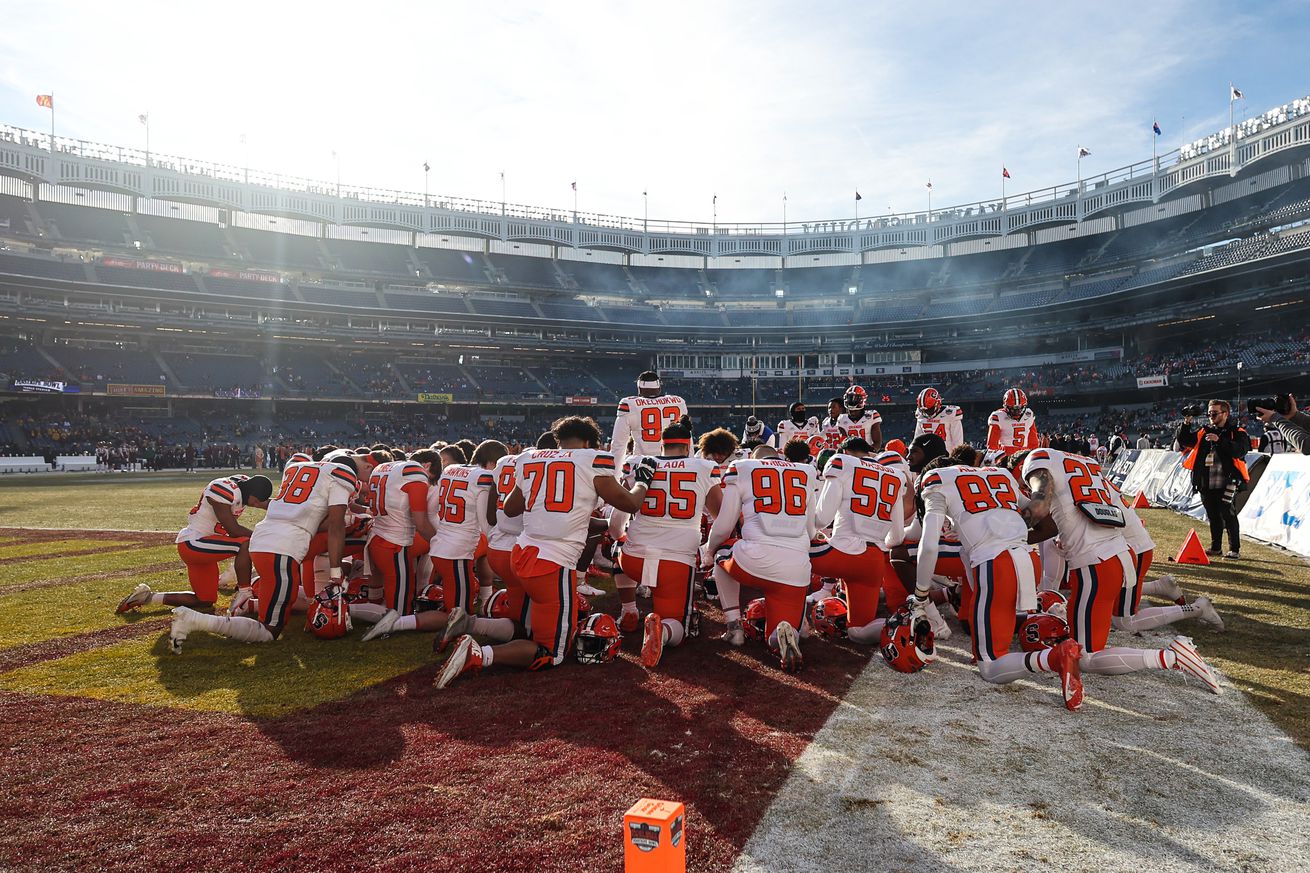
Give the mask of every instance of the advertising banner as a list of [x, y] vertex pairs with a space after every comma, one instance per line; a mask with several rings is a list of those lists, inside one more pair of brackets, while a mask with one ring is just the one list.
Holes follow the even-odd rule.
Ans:
[[1310, 556], [1310, 456], [1283, 453], [1271, 456], [1259, 480], [1239, 515], [1243, 533], [1265, 542], [1281, 546], [1302, 555]]
[[106, 394], [113, 396], [165, 396], [167, 390], [163, 384], [144, 384], [110, 383], [106, 387]]
[[417, 399], [419, 403], [440, 403], [444, 404], [453, 402], [454, 398], [452, 393], [419, 393]]

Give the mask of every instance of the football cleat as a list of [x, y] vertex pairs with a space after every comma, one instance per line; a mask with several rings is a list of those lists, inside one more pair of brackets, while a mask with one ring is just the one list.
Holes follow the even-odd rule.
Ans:
[[725, 641], [730, 645], [736, 647], [744, 646], [745, 638], [742, 621], [741, 620], [727, 622], [722, 638]]
[[848, 621], [848, 609], [845, 601], [837, 597], [829, 596], [809, 603], [809, 623], [814, 632], [828, 640], [838, 640], [846, 637]]
[[1150, 596], [1173, 601], [1177, 605], [1185, 605], [1186, 601], [1182, 590], [1173, 575], [1164, 575], [1143, 585], [1143, 593]]
[[641, 660], [644, 666], [652, 668], [658, 665], [661, 659], [664, 645], [664, 630], [662, 618], [656, 613], [652, 612], [647, 615], [644, 621], [643, 638], [641, 652]]
[[234, 594], [227, 610], [227, 615], [231, 617], [236, 616], [247, 616], [254, 617], [258, 601], [252, 586], [242, 588], [238, 588]]
[[481, 670], [483, 662], [481, 647], [472, 636], [466, 635], [458, 639], [434, 681], [434, 688], [443, 689], [458, 677], [467, 673], [475, 673]]
[[461, 636], [470, 635], [473, 623], [473, 617], [461, 607], [457, 606], [448, 615], [446, 625], [436, 646], [438, 652], [445, 651], [450, 644]]
[[1178, 636], [1168, 645], [1168, 650], [1173, 652], [1176, 656], [1176, 669], [1201, 680], [1211, 692], [1218, 695], [1223, 692], [1215, 673], [1199, 654], [1191, 638], [1184, 636]]
[[401, 615], [397, 610], [389, 609], [384, 614], [362, 638], [363, 643], [387, 636], [389, 636], [394, 625]]
[[803, 668], [803, 659], [799, 644], [799, 635], [796, 629], [788, 622], [784, 620], [778, 623], [776, 628], [777, 651], [782, 669], [787, 672], [796, 672]]
[[147, 583], [139, 583], [126, 597], [122, 599], [116, 608], [116, 614], [123, 614], [149, 604], [153, 591]]
[[182, 652], [183, 644], [191, 631], [195, 629], [192, 618], [195, 614], [193, 610], [187, 607], [179, 606], [172, 610], [173, 619], [170, 626], [169, 637], [170, 651], [179, 656]]
[[742, 614], [742, 629], [748, 638], [761, 641], [765, 640], [766, 616], [766, 606], [764, 598], [756, 598], [747, 605]]
[[1076, 711], [1081, 707], [1083, 700], [1083, 685], [1081, 677], [1080, 662], [1082, 655], [1082, 646], [1073, 639], [1065, 639], [1050, 650], [1047, 663], [1059, 673], [1061, 681], [1061, 691], [1068, 711]]
[[885, 623], [880, 636], [880, 651], [885, 661], [895, 670], [905, 673], [919, 672], [936, 658], [935, 649], [935, 637], [926, 618], [913, 621], [909, 607], [902, 606]]
[[574, 641], [575, 654], [580, 663], [589, 664], [600, 664], [614, 660], [617, 655], [622, 639], [619, 627], [610, 615], [602, 613], [591, 615], [578, 629]]
[[617, 621], [618, 630], [625, 634], [635, 633], [641, 625], [641, 618], [639, 613], [634, 611], [623, 611]]
[[1039, 612], [1026, 616], [1020, 625], [1018, 631], [1019, 644], [1024, 652], [1035, 652], [1054, 647], [1070, 637], [1069, 628], [1065, 620], [1055, 615]]
[[1211, 627], [1217, 632], [1221, 633], [1225, 632], [1224, 622], [1213, 606], [1212, 601], [1207, 597], [1203, 596], [1195, 599], [1192, 604], [1198, 611], [1197, 618], [1201, 623]]

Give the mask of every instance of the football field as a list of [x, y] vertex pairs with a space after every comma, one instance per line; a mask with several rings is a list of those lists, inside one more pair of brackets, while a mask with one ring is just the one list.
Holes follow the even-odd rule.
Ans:
[[[180, 657], [167, 652], [165, 607], [115, 617], [112, 607], [139, 580], [159, 590], [187, 587], [171, 541], [209, 473], [13, 477], [0, 480], [0, 702], [8, 753], [0, 767], [0, 869], [359, 869], [620, 871], [621, 815], [637, 797], [652, 796], [687, 802], [690, 869], [709, 871], [940, 869], [1302, 869], [1310, 865], [1306, 846], [1310, 729], [1310, 565], [1295, 556], [1248, 543], [1241, 561], [1175, 568], [1167, 562], [1194, 521], [1162, 510], [1142, 513], [1158, 544], [1155, 575], [1173, 571], [1190, 596], [1208, 594], [1229, 625], [1222, 635], [1191, 622], [1137, 637], [1116, 633], [1115, 644], [1153, 648], [1184, 632], [1222, 674], [1226, 694], [1217, 698], [1175, 673], [1088, 678], [1085, 710], [1066, 713], [1051, 681], [992, 686], [977, 678], [958, 630], [928, 671], [903, 677], [856, 645], [810, 640], [799, 676], [779, 673], [760, 645], [736, 650], [714, 639], [722, 626], [711, 609], [701, 638], [670, 652], [656, 671], [640, 666], [638, 638], [628, 637], [618, 662], [531, 674], [494, 670], [436, 695], [429, 688], [439, 661], [425, 635], [401, 635], [379, 642], [319, 641], [293, 624], [273, 646], [249, 646], [196, 633]], [[618, 611], [609, 596], [595, 605]]]

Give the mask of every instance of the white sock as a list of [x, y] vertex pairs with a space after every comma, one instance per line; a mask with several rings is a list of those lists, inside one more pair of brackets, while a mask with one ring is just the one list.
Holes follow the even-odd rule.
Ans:
[[[1171, 576], [1165, 576], [1142, 583], [1142, 592], [1144, 596], [1149, 596], [1164, 599], [1169, 595], [1173, 594], [1173, 589], [1177, 584], [1175, 579]], [[1173, 599], [1170, 595], [1167, 599]]]
[[165, 603], [164, 599], [167, 593], [168, 592], [153, 592], [150, 597], [147, 603], [153, 605], [161, 605]]
[[348, 610], [352, 620], [358, 619], [365, 622], [374, 624], [382, 618], [388, 610], [380, 604], [366, 603], [353, 603], [348, 605]]
[[1112, 617], [1112, 626], [1117, 629], [1135, 632], [1164, 626], [1194, 616], [1199, 610], [1193, 605], [1189, 604], [1182, 606], [1174, 605], [1143, 608], [1132, 616]]
[[412, 632], [417, 630], [417, 617], [414, 615], [404, 615], [397, 619], [392, 628], [392, 632]]
[[480, 647], [482, 659], [482, 663], [484, 667], [489, 666], [494, 662], [494, 652], [491, 646], [484, 645]]
[[272, 642], [274, 638], [270, 631], [257, 620], [246, 617], [230, 617], [200, 613], [193, 613], [191, 619], [198, 629], [244, 642]]
[[499, 643], [507, 642], [513, 639], [515, 630], [513, 621], [506, 618], [474, 618], [470, 633], [476, 636], [485, 636]]
[[1176, 657], [1172, 651], [1153, 649], [1147, 650], [1123, 647], [1111, 647], [1094, 653], [1084, 653], [1081, 663], [1083, 672], [1105, 675], [1118, 675], [1152, 669], [1168, 670], [1173, 668], [1176, 662]]
[[683, 626], [681, 622], [673, 619], [663, 619], [661, 632], [665, 634], [665, 644], [669, 646], [677, 646], [683, 641], [685, 634]]
[[740, 583], [721, 567], [716, 565], [712, 571], [714, 579], [718, 587], [720, 602], [726, 622], [738, 621], [741, 617], [740, 610]]
[[982, 659], [978, 663], [979, 673], [985, 681], [1001, 684], [1012, 682], [1036, 673], [1050, 672], [1048, 650], [1037, 653], [1012, 652], [993, 660]]
[[630, 603], [621, 603], [621, 614], [639, 614], [636, 602]]
[[481, 585], [479, 588], [478, 599], [478, 603], [484, 603], [493, 594], [495, 589], [492, 585]]
[[866, 625], [847, 629], [848, 639], [866, 645], [879, 645], [882, 631], [886, 621], [885, 619], [878, 619]]

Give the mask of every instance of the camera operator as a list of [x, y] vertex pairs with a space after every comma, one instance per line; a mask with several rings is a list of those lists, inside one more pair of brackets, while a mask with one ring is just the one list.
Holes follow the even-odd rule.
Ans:
[[1206, 554], [1219, 555], [1222, 551], [1223, 532], [1227, 530], [1230, 548], [1225, 557], [1240, 558], [1240, 527], [1233, 501], [1237, 492], [1244, 489], [1249, 478], [1244, 458], [1251, 449], [1250, 435], [1230, 418], [1231, 406], [1226, 400], [1210, 400], [1206, 414], [1209, 421], [1196, 431], [1191, 423], [1193, 408], [1184, 409], [1185, 417], [1174, 438], [1185, 455], [1183, 467], [1191, 471], [1193, 489], [1201, 495], [1211, 532], [1211, 545]]
[[1259, 418], [1264, 425], [1267, 435], [1271, 437], [1277, 432], [1289, 448], [1283, 450], [1310, 456], [1310, 415], [1298, 411], [1295, 398], [1289, 394], [1267, 398], [1257, 398], [1249, 401], [1248, 408], [1251, 414]]

